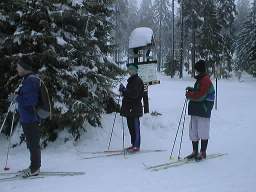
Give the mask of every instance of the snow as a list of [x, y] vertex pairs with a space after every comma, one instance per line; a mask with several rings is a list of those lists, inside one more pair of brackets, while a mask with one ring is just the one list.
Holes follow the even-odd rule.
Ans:
[[152, 29], [145, 27], [141, 27], [133, 30], [129, 38], [129, 46], [130, 50], [131, 48], [142, 47], [152, 43], [153, 33]]
[[[90, 151], [99, 151], [106, 150], [115, 113], [105, 115], [102, 121], [104, 128], [94, 128], [86, 126], [87, 132], [82, 135], [80, 141], [74, 143], [67, 132], [61, 133], [57, 142], [49, 144], [48, 148], [42, 150], [42, 171], [85, 171], [86, 175], [69, 177], [49, 177], [40, 179], [24, 180], [9, 182], [0, 182], [1, 192], [18, 192], [22, 191], [31, 192], [37, 191], [60, 192], [68, 192], [72, 191], [81, 192], [87, 191], [92, 192], [165, 192], [169, 191], [178, 192], [197, 192], [201, 191], [212, 192], [255, 192], [256, 185], [255, 181], [256, 177], [256, 155], [254, 147], [256, 143], [255, 114], [256, 105], [255, 101], [256, 95], [256, 80], [249, 77], [243, 77], [241, 82], [235, 79], [227, 80], [220, 80], [218, 84], [218, 110], [213, 110], [211, 122], [211, 137], [209, 144], [208, 153], [229, 153], [223, 157], [206, 161], [196, 164], [190, 164], [156, 172], [151, 172], [144, 169], [143, 163], [150, 164], [163, 162], [168, 160], [184, 100], [184, 88], [194, 84], [194, 80], [189, 78], [180, 79], [174, 79], [164, 76], [160, 76], [161, 85], [150, 86], [149, 93], [150, 111], [156, 111], [164, 115], [158, 116], [144, 115], [141, 120], [142, 149], [166, 149], [167, 152], [138, 154], [126, 157], [120, 156], [87, 160], [81, 158], [88, 155], [81, 152]], [[29, 159], [28, 151], [24, 145], [11, 149], [8, 165], [13, 172], [28, 166]], [[122, 149], [122, 119], [118, 114], [111, 145], [111, 149]], [[187, 115], [186, 120], [181, 156], [186, 155], [191, 152], [191, 146], [188, 136], [188, 128], [189, 118]], [[0, 136], [0, 166], [4, 168], [5, 156], [8, 143], [6, 137]], [[129, 136], [125, 118], [124, 121], [126, 146], [129, 146]], [[22, 132], [19, 127], [15, 134]], [[177, 155], [177, 147], [174, 154]]]
[[54, 102], [54, 108], [55, 108], [59, 110], [60, 110], [61, 114], [66, 114], [64, 113], [68, 112], [69, 109], [68, 106], [63, 103], [61, 103], [57, 101], [58, 102]]
[[72, 6], [83, 6], [83, 4], [84, 0], [72, 0]]
[[37, 32], [33, 30], [31, 32], [31, 37], [43, 36], [43, 34], [39, 32]]
[[60, 46], [64, 46], [68, 43], [62, 38], [64, 37], [56, 37], [57, 39], [57, 44], [59, 44]]
[[22, 11], [18, 11], [15, 13], [19, 15], [19, 17], [21, 17], [23, 16], [23, 12]]
[[1, 15], [3, 14], [1, 12], [0, 15], [0, 21], [2, 21], [6, 22], [8, 18], [8, 16]]

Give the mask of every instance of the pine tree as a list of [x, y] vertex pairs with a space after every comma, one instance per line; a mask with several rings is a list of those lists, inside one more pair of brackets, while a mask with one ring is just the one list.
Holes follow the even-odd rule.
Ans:
[[237, 60], [238, 68], [241, 70], [246, 70], [251, 73], [252, 73], [253, 76], [256, 76], [256, 25], [256, 0], [254, 0], [252, 8], [247, 20], [243, 25], [243, 28], [239, 34], [238, 40], [237, 40], [236, 44]]
[[[1, 30], [0, 62], [0, 68], [4, 70], [4, 77], [9, 77], [14, 73], [13, 66], [7, 68], [4, 66], [10, 66], [14, 60], [24, 55], [29, 55], [33, 59], [35, 66], [46, 83], [50, 92], [54, 105], [54, 111], [53, 120], [46, 125], [51, 129], [45, 130], [45, 134], [49, 134], [49, 130], [68, 128], [75, 139], [79, 139], [81, 130], [85, 128], [86, 122], [94, 126], [100, 125], [100, 119], [109, 97], [115, 97], [111, 90], [112, 83], [121, 72], [116, 65], [112, 63], [108, 56], [112, 52], [111, 47], [108, 42], [112, 42], [110, 33], [113, 27], [109, 19], [112, 13], [112, 2], [108, 0], [101, 3], [91, 3], [86, 1], [82, 4], [75, 4], [67, 0], [44, 1], [44, 0], [31, 1], [15, 0], [1, 2], [1, 15], [2, 15], [0, 24], [5, 26], [0, 29], [8, 28], [8, 30]], [[8, 81], [3, 78], [3, 84]], [[2, 22], [3, 18], [5, 18], [5, 22]]]

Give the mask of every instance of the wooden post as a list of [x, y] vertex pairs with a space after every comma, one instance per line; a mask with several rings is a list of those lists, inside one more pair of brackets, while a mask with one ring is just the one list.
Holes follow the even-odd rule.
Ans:
[[138, 57], [139, 50], [138, 48], [134, 48], [133, 50], [134, 52], [134, 56], [135, 54], [134, 59], [134, 63], [138, 64], [139, 60], [139, 57], [138, 59], [139, 56]]
[[149, 109], [148, 94], [148, 85], [146, 84], [144, 84], [144, 88], [143, 99], [144, 113], [149, 113]]
[[218, 96], [218, 79], [216, 76], [216, 90], [215, 95], [216, 93], [215, 98], [215, 110], [217, 110], [217, 106], [218, 98], [217, 100]]

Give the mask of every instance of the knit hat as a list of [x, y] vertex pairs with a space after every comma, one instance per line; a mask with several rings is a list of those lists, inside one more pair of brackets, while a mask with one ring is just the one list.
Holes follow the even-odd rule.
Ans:
[[30, 71], [34, 71], [33, 67], [33, 63], [31, 58], [27, 56], [22, 56], [24, 57], [21, 57], [18, 63], [18, 65], [19, 65], [24, 69]]
[[138, 65], [134, 63], [130, 63], [132, 64], [128, 64], [126, 65], [128, 69], [133, 70], [137, 72], [138, 70]]
[[206, 62], [203, 60], [199, 60], [195, 65], [195, 70], [199, 72], [200, 73], [205, 73], [206, 71]]

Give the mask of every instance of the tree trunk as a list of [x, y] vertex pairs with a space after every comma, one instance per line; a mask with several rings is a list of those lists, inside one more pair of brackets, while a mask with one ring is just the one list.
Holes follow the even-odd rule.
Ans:
[[159, 34], [160, 32], [159, 37], [159, 57], [158, 66], [158, 70], [160, 73], [160, 69], [162, 64], [162, 16], [163, 18], [162, 11], [162, 0], [161, 0], [160, 5], [160, 17], [159, 26], [160, 24], [159, 30]]
[[181, 33], [180, 48], [180, 71], [179, 78], [183, 78], [183, 52], [184, 36], [184, 23], [183, 10], [184, 6], [183, 5], [183, 0], [181, 2], [181, 10], [180, 12], [181, 16], [180, 14], [181, 20]]

